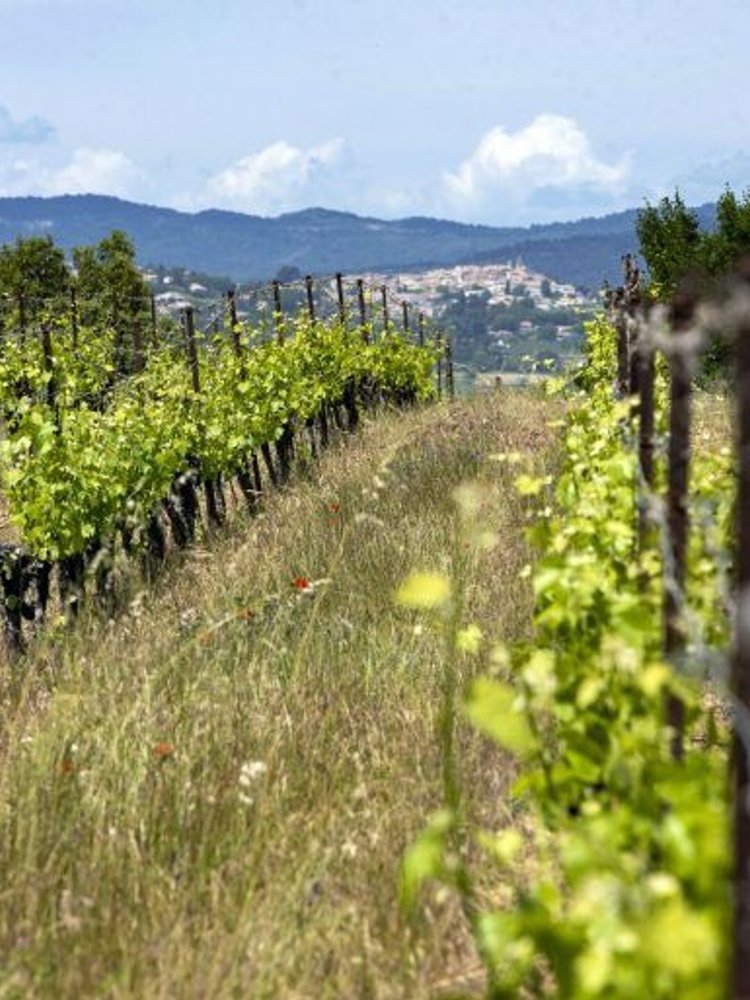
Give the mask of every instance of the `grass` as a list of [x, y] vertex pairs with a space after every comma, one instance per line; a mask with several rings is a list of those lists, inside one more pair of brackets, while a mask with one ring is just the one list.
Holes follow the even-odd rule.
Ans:
[[[174, 565], [154, 586], [137, 593], [115, 621], [83, 620], [72, 632], [47, 635], [22, 663], [2, 673], [3, 722], [0, 748], [0, 997], [89, 997], [418, 998], [481, 987], [481, 974], [458, 905], [439, 891], [428, 899], [420, 922], [406, 924], [397, 905], [398, 865], [404, 849], [441, 801], [441, 768], [436, 730], [444, 639], [433, 623], [393, 604], [393, 590], [414, 569], [450, 572], [457, 524], [453, 487], [470, 480], [484, 482], [483, 521], [501, 537], [494, 551], [469, 551], [465, 617], [493, 638], [515, 639], [528, 630], [531, 596], [522, 568], [528, 557], [522, 534], [523, 510], [510, 485], [516, 469], [491, 461], [492, 453], [518, 450], [531, 468], [547, 467], [554, 447], [553, 405], [530, 394], [496, 393], [481, 399], [385, 416], [327, 455], [311, 475], [273, 498], [255, 521], [237, 514], [228, 529]], [[458, 745], [469, 813], [496, 826], [511, 821], [503, 796], [511, 766], [477, 736], [460, 728]]]
[[723, 448], [731, 448], [734, 443], [734, 425], [735, 415], [733, 411], [735, 403], [734, 396], [726, 391], [695, 391], [693, 399], [692, 443], [696, 454], [711, 453]]

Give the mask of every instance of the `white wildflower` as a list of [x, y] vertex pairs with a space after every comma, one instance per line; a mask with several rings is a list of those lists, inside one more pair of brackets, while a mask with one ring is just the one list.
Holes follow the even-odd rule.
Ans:
[[238, 781], [241, 787], [246, 788], [250, 787], [261, 777], [267, 772], [267, 766], [265, 762], [259, 760], [244, 763], [241, 768]]

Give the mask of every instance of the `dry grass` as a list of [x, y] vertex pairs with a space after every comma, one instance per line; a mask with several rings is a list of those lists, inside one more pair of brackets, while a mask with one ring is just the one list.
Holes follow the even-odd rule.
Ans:
[[[508, 467], [488, 460], [495, 451], [520, 450], [536, 468], [549, 461], [555, 433], [546, 427], [553, 406], [530, 395], [507, 394], [381, 418], [344, 447], [329, 451], [313, 476], [273, 499], [255, 522], [236, 517], [232, 528], [173, 567], [156, 586], [135, 596], [127, 612], [112, 622], [82, 621], [74, 634], [50, 636], [2, 683], [4, 725], [0, 742], [0, 997], [277, 998], [419, 998], [481, 985], [475, 956], [455, 901], [436, 893], [419, 924], [406, 926], [396, 904], [398, 860], [429, 812], [440, 804], [440, 764], [435, 734], [442, 642], [440, 632], [392, 603], [393, 588], [414, 568], [448, 571], [456, 520], [452, 488], [474, 478], [487, 481], [486, 521], [502, 538], [496, 550], [471, 557], [466, 616], [492, 637], [517, 638], [529, 625], [530, 593], [519, 572], [527, 557]], [[461, 754], [471, 810], [496, 824], [509, 820], [502, 800], [510, 769], [480, 738], [461, 732]], [[301, 578], [321, 582], [304, 592], [293, 585]]]
[[705, 453], [709, 454], [717, 452], [722, 448], [732, 447], [734, 443], [734, 414], [735, 394], [703, 391], [697, 391], [693, 399], [693, 417], [692, 436], [693, 446], [697, 454]]

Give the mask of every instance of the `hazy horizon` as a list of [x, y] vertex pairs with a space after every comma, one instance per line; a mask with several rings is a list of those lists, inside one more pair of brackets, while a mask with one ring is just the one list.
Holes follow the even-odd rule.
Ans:
[[[465, 222], [459, 219], [421, 214], [397, 216], [390, 218], [319, 205], [310, 205], [274, 213], [255, 212], [209, 206], [204, 208], [178, 208], [153, 201], [142, 201], [130, 198], [93, 192], [77, 192], [53, 195], [0, 195], [0, 200], [22, 200], [34, 198], [46, 201], [62, 198], [105, 198], [142, 207], [171, 211], [181, 214], [194, 215], [216, 212], [263, 219], [271, 221], [284, 217], [316, 212], [354, 216], [360, 219], [381, 222], [396, 222], [424, 218], [433, 222], [502, 229], [506, 228], [523, 229], [561, 225], [625, 214], [639, 209], [641, 205], [633, 205], [610, 212], [606, 211], [579, 216], [573, 219], [540, 221], [524, 224], [507, 225], [478, 222]], [[715, 198], [706, 201], [689, 203], [688, 208], [699, 209], [715, 203]]]

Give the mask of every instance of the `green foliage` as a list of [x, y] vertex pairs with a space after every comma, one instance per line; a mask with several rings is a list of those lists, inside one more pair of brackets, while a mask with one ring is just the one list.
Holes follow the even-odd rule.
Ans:
[[[315, 417], [323, 405], [341, 401], [348, 385], [367, 381], [372, 391], [397, 400], [429, 398], [435, 350], [411, 346], [393, 334], [370, 346], [337, 324], [326, 326], [300, 317], [289, 329], [287, 339], [249, 347], [249, 331], [243, 330], [243, 354], [238, 358], [228, 338], [221, 335], [198, 346], [200, 392], [194, 392], [183, 350], [169, 344], [149, 351], [143, 370], [112, 384], [118, 360], [118, 331], [79, 329], [76, 343], [67, 324], [59, 322], [53, 336], [53, 366], [48, 371], [38, 341], [9, 341], [0, 363], [0, 400], [9, 424], [2, 446], [2, 485], [10, 503], [11, 517], [26, 545], [38, 556], [50, 559], [81, 553], [93, 542], [103, 542], [121, 528], [136, 532], [169, 493], [175, 479], [189, 472], [196, 462], [203, 478], [233, 474], [260, 445], [278, 440], [286, 426]], [[51, 401], [47, 390], [52, 379], [55, 391]]]
[[14, 244], [0, 246], [0, 300], [0, 318], [5, 326], [20, 325], [25, 321], [40, 318], [48, 307], [50, 300], [66, 298], [71, 284], [71, 276], [62, 251], [54, 243], [51, 237], [18, 238]]
[[140, 366], [151, 322], [149, 288], [135, 264], [135, 248], [124, 232], [114, 231], [95, 246], [78, 247], [73, 253], [74, 271], [69, 267], [62, 250], [55, 246], [51, 237], [20, 239], [14, 244], [0, 248], [0, 326], [25, 336], [31, 326], [61, 327], [63, 319], [79, 326], [90, 328], [82, 336], [109, 339], [111, 334], [114, 340], [113, 368], [102, 381], [111, 380], [113, 375], [126, 374]]
[[702, 266], [702, 253], [703, 239], [696, 214], [685, 206], [680, 194], [676, 192], [674, 198], [663, 197], [657, 206], [648, 205], [639, 212], [636, 227], [641, 253], [648, 265], [652, 281], [666, 294], [673, 292], [684, 275]]
[[672, 294], [683, 278], [691, 274], [713, 284], [720, 282], [741, 258], [750, 253], [750, 190], [739, 198], [728, 188], [717, 201], [715, 231], [701, 231], [696, 213], [687, 208], [677, 192], [673, 200], [665, 196], [657, 206], [648, 205], [639, 212], [637, 226], [641, 252], [648, 266], [656, 297], [663, 298]]
[[[685, 206], [678, 191], [673, 199], [664, 197], [657, 206], [648, 205], [638, 214], [637, 227], [641, 253], [648, 266], [651, 279], [650, 293], [653, 298], [667, 300], [684, 280], [688, 280], [710, 294], [721, 296], [725, 293], [727, 279], [739, 261], [750, 253], [750, 190], [739, 198], [728, 188], [717, 201], [715, 231], [701, 231], [696, 213]], [[726, 340], [720, 333], [714, 334], [703, 358], [703, 378], [709, 380], [718, 376], [726, 377], [731, 353]]]
[[125, 373], [140, 365], [140, 359], [134, 355], [142, 352], [142, 345], [147, 338], [150, 322], [150, 298], [149, 287], [137, 267], [134, 244], [124, 232], [115, 230], [97, 245], [77, 248], [73, 251], [73, 259], [77, 274], [77, 290], [81, 305], [82, 321], [94, 328], [109, 326], [114, 329], [118, 346], [117, 369]]
[[727, 274], [742, 257], [750, 254], [750, 191], [746, 192], [740, 199], [728, 188], [717, 201], [716, 228], [714, 232], [702, 234], [702, 264], [707, 273], [717, 278]]
[[[24, 240], [0, 250], [0, 286], [10, 298], [8, 330], [0, 357], [0, 411], [8, 426], [0, 448], [2, 484], [23, 542], [38, 556], [54, 560], [111, 540], [115, 531], [138, 532], [169, 493], [175, 480], [198, 467], [199, 474], [210, 479], [237, 471], [256, 447], [278, 440], [285, 428], [316, 416], [324, 405], [340, 402], [351, 387], [365, 384], [371, 393], [400, 401], [428, 398], [432, 393], [431, 374], [436, 355], [433, 348], [418, 349], [392, 333], [369, 346], [337, 324], [311, 323], [305, 315], [286, 323], [286, 341], [259, 343], [256, 333], [242, 327], [243, 356], [239, 359], [225, 334], [200, 343], [198, 350], [199, 393], [194, 390], [178, 331], [162, 329], [158, 349], [152, 343], [148, 287], [135, 264], [135, 248], [125, 233], [116, 230], [97, 245], [74, 250], [75, 282], [62, 253], [49, 238]], [[48, 329], [53, 352], [46, 354], [39, 330]], [[23, 307], [16, 301], [20, 293], [34, 326], [21, 323]], [[73, 319], [68, 293], [74, 286], [79, 310]]]
[[[438, 313], [440, 324], [453, 335], [456, 361], [483, 369], [494, 369], [510, 371], [527, 371], [531, 360], [542, 361], [551, 358], [561, 361], [572, 355], [578, 355], [581, 343], [582, 315], [579, 309], [569, 306], [554, 306], [542, 310], [520, 285], [519, 296], [510, 304], [490, 303], [488, 292], [445, 292]], [[542, 282], [542, 295], [549, 298], [551, 294], [549, 278]], [[562, 340], [557, 335], [560, 326], [569, 328], [570, 334]], [[492, 331], [503, 331], [502, 343], [491, 336]]]
[[617, 355], [616, 340], [611, 334], [611, 328], [605, 317], [600, 315], [585, 325], [586, 338], [584, 350], [585, 361], [574, 377], [575, 386], [583, 390], [591, 390], [614, 379]]
[[[732, 519], [733, 471], [727, 454], [699, 455], [694, 462], [692, 516], [704, 529], [690, 541], [687, 596], [688, 657], [678, 668], [662, 660], [661, 607], [664, 584], [660, 550], [653, 542], [637, 555], [636, 456], [628, 445], [629, 405], [613, 399], [615, 331], [601, 319], [588, 327], [590, 370], [584, 373], [585, 399], [572, 401], [565, 436], [566, 460], [553, 488], [526, 475], [516, 481], [534, 520], [529, 536], [539, 556], [532, 574], [535, 601], [534, 640], [515, 647], [495, 678], [474, 681], [465, 704], [468, 719], [505, 751], [523, 757], [524, 767], [513, 793], [513, 809], [524, 813], [523, 831], [472, 829], [454, 809], [451, 839], [430, 827], [421, 851], [406, 857], [405, 877], [413, 898], [420, 873], [451, 885], [469, 902], [470, 877], [448, 864], [461, 831], [475, 843], [459, 849], [464, 858], [481, 851], [481, 881], [494, 880], [505, 902], [494, 906], [492, 890], [471, 919], [477, 947], [488, 971], [488, 997], [502, 1000], [530, 994], [568, 998], [722, 998], [730, 894], [726, 778], [728, 736], [702, 694], [700, 662], [727, 648], [729, 626], [720, 598], [723, 571], [714, 553], [728, 548]], [[663, 710], [667, 694], [677, 695], [686, 705], [687, 727], [685, 759], [674, 761]]]

